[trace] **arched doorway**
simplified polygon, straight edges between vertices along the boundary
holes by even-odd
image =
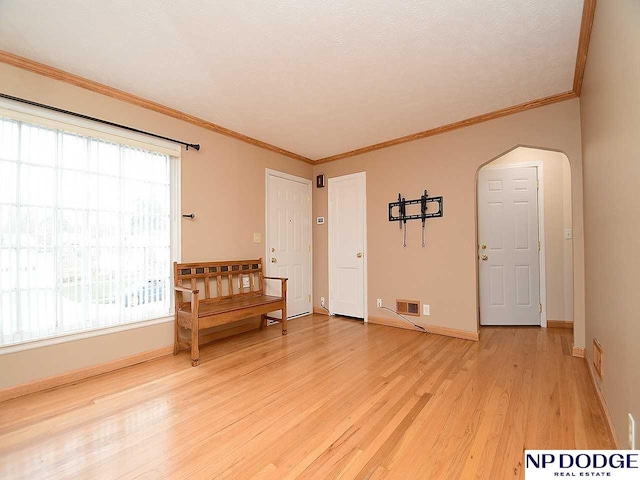
[[[478,172],[477,181],[478,296],[481,325],[532,325],[573,327],[573,266],[571,182],[571,172],[568,158],[563,153],[536,148],[517,147],[482,166]]]

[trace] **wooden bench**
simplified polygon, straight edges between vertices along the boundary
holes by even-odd
[[[252,317],[261,316],[260,328],[265,328],[267,321],[267,313],[282,310],[282,336],[287,334],[286,308],[287,286],[287,278],[269,277],[263,276],[262,259],[236,261],[189,263],[174,263],[174,272],[176,301],[174,351],[174,356],[183,348],[191,348],[192,367],[199,365],[199,349],[200,331],[206,329]],[[281,296],[265,295],[264,280],[279,280],[281,284]],[[191,330],[191,340],[184,340],[179,334],[179,326]],[[204,287],[204,297],[200,296]]]

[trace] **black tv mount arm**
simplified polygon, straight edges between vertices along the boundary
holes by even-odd
[[[421,197],[421,206],[422,226],[421,233],[422,243],[422,247],[425,247],[425,228],[427,208],[427,203],[428,193],[426,189],[425,188],[424,193]]]
[[[403,228],[403,247],[406,247],[406,226],[407,220],[411,220],[418,219],[422,221],[422,246],[425,246],[424,234],[426,219],[431,218],[443,217],[443,196],[429,197],[428,192],[425,188],[423,195],[419,199],[407,200],[399,193],[397,202],[392,202],[388,204],[388,209],[389,221],[398,221],[401,230]],[[407,215],[406,206],[420,203],[421,207],[420,214]],[[438,210],[430,213],[427,212],[429,203],[438,203]],[[398,207],[398,214],[396,217],[393,213],[394,207]]]
[[[400,219],[399,226],[402,231],[403,229],[403,247],[406,247],[406,202],[404,196],[403,198],[399,192],[398,199],[399,205]]]

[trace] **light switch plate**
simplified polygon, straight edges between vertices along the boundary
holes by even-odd
[[[261,233],[254,233],[253,236],[253,242],[256,243],[261,243]]]
[[[423,315],[428,316],[430,315],[430,305],[426,304],[423,304]]]
[[[572,229],[565,229],[564,239],[572,239]]]

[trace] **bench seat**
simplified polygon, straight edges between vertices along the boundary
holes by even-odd
[[[199,329],[204,329],[232,322],[253,316],[262,315],[272,311],[281,309],[282,298],[278,297],[263,295],[249,296],[242,298],[231,298],[222,300],[217,302],[205,303],[205,301],[200,301],[198,311],[199,325]],[[191,329],[193,324],[193,318],[191,304],[187,304],[180,307],[178,311],[178,324],[184,328]]]

